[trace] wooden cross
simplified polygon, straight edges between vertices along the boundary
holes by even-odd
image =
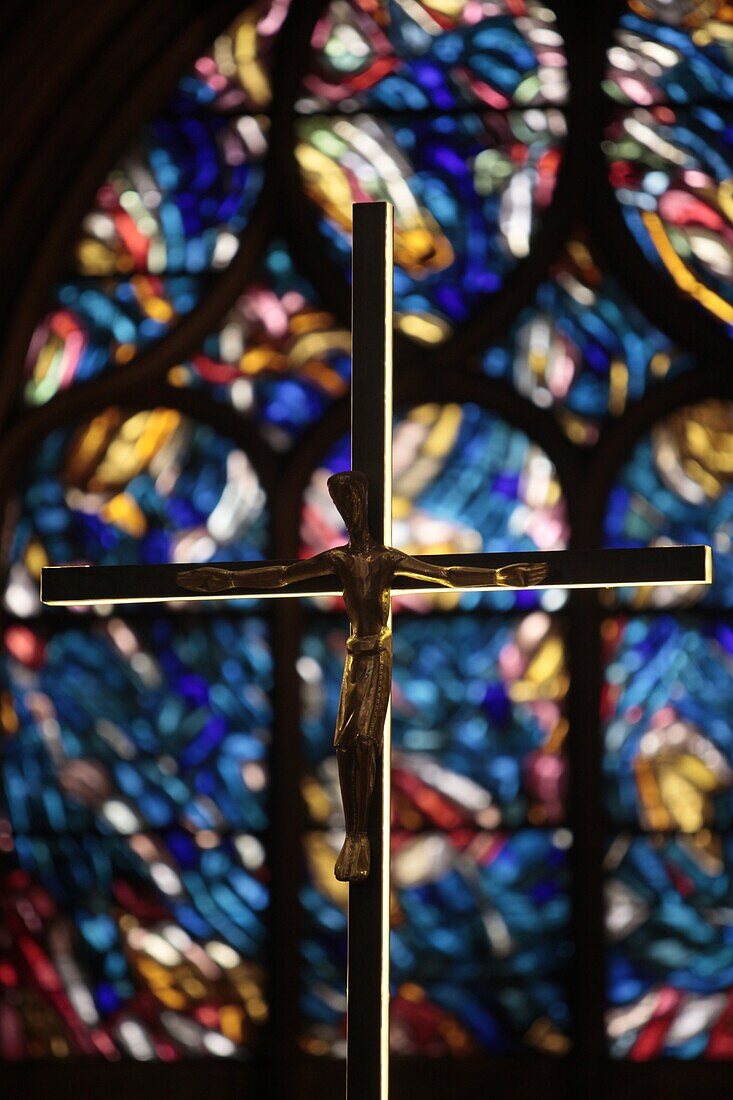
[[[364,473],[368,482],[368,519],[372,538],[378,543],[391,545],[392,455],[392,321],[393,211],[389,203],[373,203],[354,206],[352,309],[352,469]],[[388,1086],[390,778],[390,719],[387,713],[381,766],[374,792],[369,829],[373,868],[367,880],[349,886],[347,1010],[347,1095],[350,1100],[387,1100]],[[540,588],[594,588],[629,585],[704,584],[712,581],[711,551],[707,546],[638,549],[428,556],[420,560],[436,565],[499,568],[514,564],[518,558],[531,565],[541,563],[548,567]],[[74,605],[228,598],[298,597],[341,594],[333,575],[296,582],[276,590],[242,587],[217,595],[182,592],[176,577],[197,565],[168,565],[107,567],[79,566],[43,568],[40,594],[44,603]],[[390,591],[433,592],[446,590],[426,581],[402,576]],[[263,562],[223,563],[225,569],[262,569]],[[482,585],[460,585],[472,591],[488,590]]]

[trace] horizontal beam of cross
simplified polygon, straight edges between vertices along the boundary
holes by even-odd
[[[662,584],[690,585],[711,583],[712,563],[710,547],[696,546],[531,552],[522,551],[463,555],[424,555],[419,559],[440,566],[497,568],[521,562],[529,564],[546,563],[549,573],[538,588],[599,588]],[[201,562],[159,565],[45,567],[42,572],[41,598],[45,604],[77,606],[104,603],[128,603],[308,596],[341,595],[341,590],[335,577],[327,576],[269,591],[258,588],[241,587],[218,594],[196,594],[181,588],[175,579],[180,572],[200,567]],[[429,594],[447,590],[444,586],[397,575],[392,586],[393,593],[405,592]],[[242,570],[262,568],[262,561],[214,563],[222,568]],[[497,591],[480,585],[460,586],[465,591]]]

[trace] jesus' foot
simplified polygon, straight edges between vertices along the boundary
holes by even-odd
[[[370,846],[368,837],[364,834],[353,836],[347,835],[335,865],[335,877],[341,881],[359,881],[364,879],[369,875],[370,865]]]

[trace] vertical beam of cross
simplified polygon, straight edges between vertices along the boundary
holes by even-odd
[[[392,545],[392,336],[393,208],[389,203],[356,204],[353,209],[351,469],[365,473],[368,481],[368,516],[371,535],[379,544]],[[384,746],[375,787],[369,829],[371,849],[371,873],[365,881],[349,885],[347,1005],[347,1100],[386,1100],[388,1091],[389,1017],[390,715],[388,711],[384,731]]]

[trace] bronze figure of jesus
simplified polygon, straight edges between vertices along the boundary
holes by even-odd
[[[394,576],[406,576],[454,588],[471,585],[520,587],[540,584],[547,574],[546,564],[513,564],[498,569],[434,565],[372,540],[367,521],[367,479],[361,472],[335,473],[327,482],[330,495],[346,525],[350,542],[303,561],[287,565],[271,565],[242,571],[206,566],[177,573],[177,584],[194,593],[220,593],[243,586],[276,588],[334,573],[341,582],[350,628],[334,741],[346,824],[346,837],[334,869],[337,880],[356,882],[369,876],[370,854],[367,826],[378,761],[382,752],[384,724],[390,697],[392,670],[392,638],[390,626],[391,588]]]

